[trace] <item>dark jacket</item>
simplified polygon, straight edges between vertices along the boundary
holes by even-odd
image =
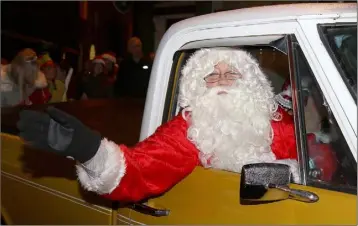
[[[116,82],[114,90],[117,97],[125,96],[128,97],[145,98],[146,96],[148,86],[149,82],[150,74],[152,67],[152,60],[148,57],[143,57],[138,63],[133,60],[132,57],[126,57],[120,64]]]

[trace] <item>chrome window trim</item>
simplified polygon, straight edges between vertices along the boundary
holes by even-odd
[[[287,38],[288,44],[288,58],[290,79],[292,92],[292,104],[294,120],[295,128],[295,132],[297,151],[297,155],[299,167],[301,184],[306,186],[307,182],[308,156],[307,152],[306,143],[306,137],[302,135],[305,134],[304,117],[304,110],[299,106],[302,106],[303,101],[300,94],[301,91],[300,82],[298,82],[298,74],[295,62],[297,61],[297,57],[294,51],[293,45],[295,44],[299,45],[294,35],[290,34]]]

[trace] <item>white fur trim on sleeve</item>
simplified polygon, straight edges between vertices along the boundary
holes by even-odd
[[[95,192],[99,194],[109,194],[119,185],[121,180],[125,174],[126,170],[126,166],[125,159],[124,155],[117,144],[104,138],[101,142],[99,149],[95,156],[84,164],[76,164],[78,178],[81,184],[86,190]]]

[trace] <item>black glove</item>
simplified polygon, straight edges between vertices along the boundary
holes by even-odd
[[[30,144],[33,147],[53,152],[65,156],[70,156],[79,162],[83,163],[91,159],[96,153],[100,145],[102,139],[100,134],[90,129],[73,116],[71,116],[64,112],[53,107],[47,107],[46,113],[27,110],[20,111],[20,119],[17,126],[20,131],[20,137]]]

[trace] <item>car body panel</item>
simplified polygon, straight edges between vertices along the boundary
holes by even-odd
[[[356,196],[348,194],[335,192],[322,189],[298,185],[292,185],[292,188],[302,189],[314,192],[319,195],[320,199],[318,203],[304,203],[293,200],[288,200],[272,203],[260,205],[241,205],[239,196],[240,178],[240,174],[218,170],[208,169],[197,167],[194,172],[161,197],[147,201],[149,206],[162,209],[165,208],[170,210],[169,216],[163,217],[154,217],[139,213],[132,210],[131,218],[138,222],[145,224],[154,224],[158,225],[165,224],[278,224],[282,225],[289,224],[352,224],[356,223]],[[336,208],[332,203],[339,204],[340,208]]]
[[[2,211],[4,220],[8,224],[80,224],[84,225],[91,224],[130,224],[129,217],[130,210],[126,208],[117,208],[118,204],[89,192],[84,191],[78,182],[75,167],[75,162],[57,155],[25,146],[22,140],[17,136],[16,125],[18,118],[18,113],[22,108],[2,109],[1,157],[1,173]],[[99,131],[105,136],[114,141],[131,145],[137,142],[139,138],[140,125],[144,107],[144,100],[107,100],[84,102],[86,101],[77,101],[70,103],[53,104],[57,107],[77,117],[90,127]],[[45,105],[27,107],[40,111],[48,106]]]

